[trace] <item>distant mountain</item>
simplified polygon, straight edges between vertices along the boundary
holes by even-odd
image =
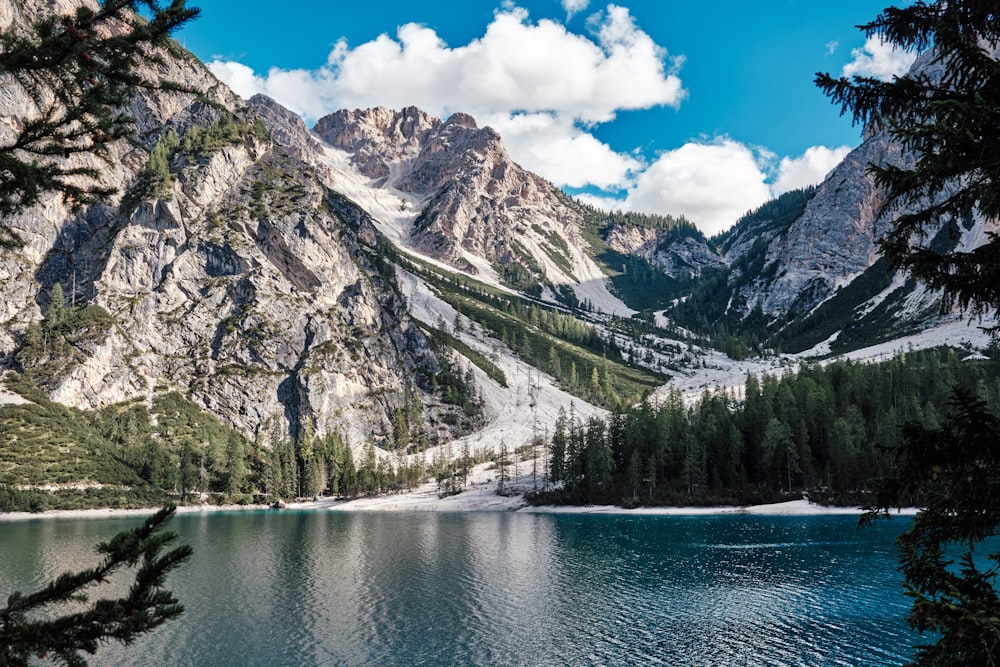
[[[868,164],[905,166],[912,163],[912,156],[904,155],[886,132],[872,129],[859,147],[850,153],[816,188],[788,193],[742,219],[717,241],[728,267],[720,284],[717,278],[710,296],[703,288],[676,313],[684,324],[692,326],[698,314],[707,315],[700,324],[709,329],[721,323],[730,331],[748,331],[756,339],[789,352],[800,352],[829,340],[834,351],[852,349],[909,335],[959,317],[957,311],[943,309],[941,298],[905,276],[890,273],[877,247],[892,222],[877,215],[883,199],[868,171]],[[976,246],[998,225],[972,212],[965,219],[943,221],[933,241],[940,250]],[[917,60],[913,67],[926,70],[930,65],[927,55]]]

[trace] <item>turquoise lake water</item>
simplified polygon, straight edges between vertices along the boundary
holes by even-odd
[[[94,665],[296,666],[303,665],[802,665],[897,666],[911,656],[915,637],[903,622],[909,603],[902,594],[892,541],[910,522],[906,518],[858,531],[855,517],[649,516],[534,515],[517,513],[358,513],[274,511],[179,515],[170,525],[194,550],[194,558],[168,580],[186,608],[185,614],[129,647],[108,647],[91,660]],[[138,525],[138,519],[48,520],[0,524],[0,600],[14,590],[28,591],[65,569],[94,563],[93,545],[121,529]]]

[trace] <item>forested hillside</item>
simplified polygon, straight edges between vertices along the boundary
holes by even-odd
[[[949,410],[953,390],[957,387],[978,392],[993,410],[1000,408],[1000,352],[994,346],[990,359],[972,358],[955,348],[909,352],[883,364],[836,361],[827,365],[804,364],[781,375],[747,376],[744,398],[720,390],[706,391],[690,406],[677,391],[658,405],[647,401],[604,420],[593,417],[584,424],[570,414],[558,420],[550,442],[552,479],[564,485],[560,491],[538,494],[536,502],[619,503],[626,505],[752,504],[800,496],[803,491],[818,503],[857,504],[866,500],[871,479],[888,471],[886,448],[899,443],[901,423],[916,422],[938,429]]]

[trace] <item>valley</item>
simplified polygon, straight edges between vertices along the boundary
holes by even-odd
[[[721,401],[728,415],[739,415],[748,382],[792,381],[826,366],[898,363],[899,358],[932,349],[926,360],[969,359],[971,381],[991,387],[997,351],[985,329],[996,325],[996,312],[971,321],[913,278],[890,271],[877,250],[887,224],[877,217],[879,194],[865,165],[906,163],[886,132],[872,132],[817,186],[784,193],[710,239],[682,216],[605,212],[582,203],[513,161],[501,135],[466,113],[438,119],[416,108],[345,110],[321,118],[314,126],[262,94],[242,101],[191,56],[172,56],[157,75],[185,81],[194,91],[144,90],[136,100],[136,140],[114,144],[114,167],[100,173],[119,194],[79,211],[58,194],[12,217],[9,226],[26,242],[0,255],[0,363],[6,388],[0,396],[0,509],[109,505],[123,508],[171,499],[182,503],[261,503],[318,497],[398,493],[433,479],[449,493],[457,472],[488,461],[502,470],[530,450],[550,450],[560,423],[581,429],[581,438],[601,438],[602,456],[621,456],[610,436],[582,435],[583,429],[675,403],[693,425],[707,402]],[[659,497],[650,492],[646,503],[770,499],[829,484],[826,434],[811,442],[796,422],[785,423],[805,458],[823,459],[813,470],[782,481],[748,471],[761,441],[742,429],[742,474],[718,475],[698,494],[690,483]],[[998,226],[977,214],[944,223],[937,234],[942,248],[977,248]],[[664,475],[668,461],[634,463],[631,478]],[[31,106],[21,90],[0,104],[0,116]],[[687,428],[661,437],[660,452],[692,439]],[[545,491],[557,492],[568,485],[548,464]],[[853,480],[832,496],[853,499],[863,483]],[[863,448],[873,447],[873,415],[865,415]]]

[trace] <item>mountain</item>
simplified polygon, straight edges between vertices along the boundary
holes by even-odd
[[[27,242],[23,249],[0,256],[0,358],[7,367],[31,372],[54,400],[80,408],[95,409],[123,401],[151,399],[165,390],[178,390],[251,437],[272,431],[295,434],[307,420],[321,431],[338,430],[357,442],[387,437],[395,411],[415,401],[428,424],[444,420],[462,426],[469,419],[459,407],[441,403],[430,390],[431,378],[441,373],[442,361],[407,314],[397,286],[380,273],[377,233],[367,216],[329,191],[294,146],[295,122],[282,126],[274,121],[281,111],[267,115],[272,129],[267,132],[259,114],[223,86],[195,58],[170,57],[163,71],[145,73],[183,82],[201,94],[142,91],[131,111],[138,125],[134,142],[118,142],[103,170],[105,181],[120,191],[111,201],[76,214],[56,195],[9,221]],[[53,307],[49,300],[56,284],[66,293],[66,306],[87,304],[108,314],[102,332],[89,332],[85,346],[69,346],[61,360],[51,348],[43,351],[24,346],[37,325]],[[11,86],[0,102],[0,115],[15,116],[29,103],[25,93]],[[151,168],[154,150],[167,155],[169,170],[159,173]]]
[[[352,167],[369,179],[372,186],[401,197],[401,206],[414,213],[400,220],[405,227],[393,234],[402,246],[490,282],[498,282],[534,296],[571,305],[587,300],[613,311],[627,312],[627,308],[606,291],[603,274],[589,255],[582,235],[584,210],[580,206],[548,182],[511,161],[498,133],[491,128],[479,128],[472,117],[458,112],[442,122],[413,107],[397,111],[374,109],[336,112],[319,120],[314,131],[332,149],[342,153]]]
[[[956,321],[958,314],[940,311],[940,296],[885,268],[876,246],[888,224],[876,218],[880,200],[865,166],[870,162],[901,164],[906,160],[882,132],[874,131],[816,188],[790,192],[750,213],[725,234],[709,240],[684,218],[603,212],[583,205],[511,160],[498,133],[460,112],[441,120],[415,108],[337,111],[308,129],[303,120],[264,95],[243,102],[188,54],[181,52],[147,75],[183,82],[198,94],[144,89],[130,111],[138,125],[135,138],[112,145],[112,161],[96,165],[117,196],[76,213],[56,195],[8,221],[27,243],[23,250],[0,253],[0,364],[29,405],[0,392],[0,450],[44,412],[47,434],[68,423],[110,458],[133,461],[150,441],[167,442],[180,430],[213,432],[209,466],[221,469],[234,432],[254,444],[258,481],[275,477],[268,466],[308,483],[283,487],[304,496],[318,491],[346,462],[318,451],[313,439],[336,437],[367,458],[373,477],[375,460],[433,455],[451,459],[474,438],[480,456],[533,442],[568,412],[579,421],[634,403],[654,391],[740,385],[748,372],[781,367],[773,349],[816,356],[888,341]],[[946,224],[939,243],[976,244],[994,227],[975,216]],[[6,83],[0,102],[0,132],[14,119],[38,112],[26,92]],[[0,20],[20,21],[35,4],[0,0]],[[128,477],[117,468],[107,468],[99,485]],[[147,462],[138,467],[147,481],[159,475]],[[182,453],[172,452],[171,469],[184,469]],[[68,408],[84,410],[85,417],[62,418]],[[220,477],[197,488],[224,488]],[[135,440],[127,457],[122,432]],[[51,440],[72,441],[68,431]]]
[[[788,193],[745,217],[717,241],[726,263],[725,278],[710,299],[702,293],[680,313],[680,319],[690,326],[693,312],[701,310],[731,330],[754,331],[756,337],[789,352],[801,352],[826,342],[836,351],[845,351],[910,335],[961,319],[957,310],[944,307],[941,297],[908,277],[891,272],[880,256],[879,243],[892,225],[888,218],[877,215],[883,200],[868,169],[868,164],[910,166],[914,157],[902,153],[884,130],[870,127],[862,144],[850,153],[816,188]],[[929,238],[939,251],[977,247],[998,225],[973,212],[963,220],[948,220]],[[930,56],[925,54],[912,67],[934,77]]]

